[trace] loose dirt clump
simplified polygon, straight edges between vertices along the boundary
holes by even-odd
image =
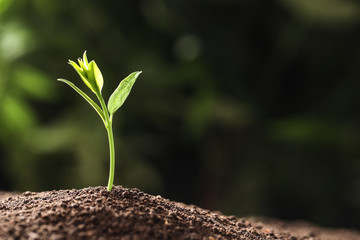
[[[137,189],[128,189],[116,185],[110,193],[105,187],[91,187],[79,190],[64,190],[35,193],[31,192],[26,192],[20,195],[3,198],[4,194],[0,192],[0,239],[48,239],[52,240],[69,239],[178,239],[206,240],[225,239],[253,239],[260,240],[281,239],[285,240],[308,239],[318,240],[329,239],[360,239],[359,233],[342,230],[326,230],[306,225],[306,227],[283,222],[276,222],[264,219],[241,219],[231,216],[225,216],[220,213],[202,209],[198,207],[168,200],[158,196],[154,196],[144,193]],[[325,233],[331,233],[330,236],[339,238],[329,238]]]

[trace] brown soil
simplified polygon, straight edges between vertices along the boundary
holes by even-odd
[[[328,239],[360,239],[360,233],[347,230],[332,230],[319,228],[306,223],[294,222],[293,223],[275,220],[255,218],[239,219],[232,216],[225,216],[218,212],[213,212],[194,206],[171,201],[158,196],[153,196],[142,192],[137,189],[129,189],[116,186],[110,193],[103,187],[94,187],[78,190],[66,190],[35,193],[28,192],[18,195],[0,192],[0,239],[49,239],[53,240],[68,239],[192,239],[255,239],[259,240],[276,239],[288,239],[292,240],[299,239],[317,240]]]

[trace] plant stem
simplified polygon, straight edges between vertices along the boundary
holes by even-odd
[[[105,103],[105,102],[102,96],[101,95],[97,95],[97,96],[99,100],[105,116],[105,127],[107,131],[109,144],[110,157],[110,161],[109,176],[107,189],[110,191],[112,190],[114,178],[115,168],[115,152],[114,141],[112,125],[112,114],[110,117]]]
[[[108,137],[109,141],[110,159],[110,169],[107,189],[109,190],[107,191],[111,191],[112,189],[114,179],[115,165],[115,153],[114,142],[112,126],[112,122],[111,121],[107,128]]]

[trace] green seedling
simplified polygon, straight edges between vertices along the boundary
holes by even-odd
[[[71,60],[68,62],[77,72],[85,84],[96,96],[100,104],[100,106],[74,84],[68,80],[62,79],[57,80],[67,84],[83,97],[96,111],[102,120],[107,131],[109,144],[110,156],[110,164],[109,177],[107,189],[111,191],[113,186],[115,167],[115,152],[113,132],[112,125],[114,113],[121,107],[128,96],[134,83],[141,72],[141,71],[134,72],[122,80],[110,97],[107,106],[101,93],[104,82],[101,72],[94,60],[88,62],[86,50],[83,55],[83,59],[79,58],[77,63]]]

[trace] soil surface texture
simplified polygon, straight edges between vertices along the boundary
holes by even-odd
[[[194,240],[237,239],[262,240],[283,239],[289,240],[360,239],[360,233],[343,229],[325,229],[301,222],[287,222],[276,220],[260,218],[237,218],[233,216],[225,216],[219,212],[210,211],[191,205],[187,205],[144,193],[137,189],[128,189],[116,185],[110,193],[105,187],[91,187],[79,190],[66,190],[42,192],[38,193],[28,192],[18,195],[10,193],[0,192],[0,239],[27,239],[31,240],[40,239],[60,240],[65,239],[140,239],[189,239]]]

